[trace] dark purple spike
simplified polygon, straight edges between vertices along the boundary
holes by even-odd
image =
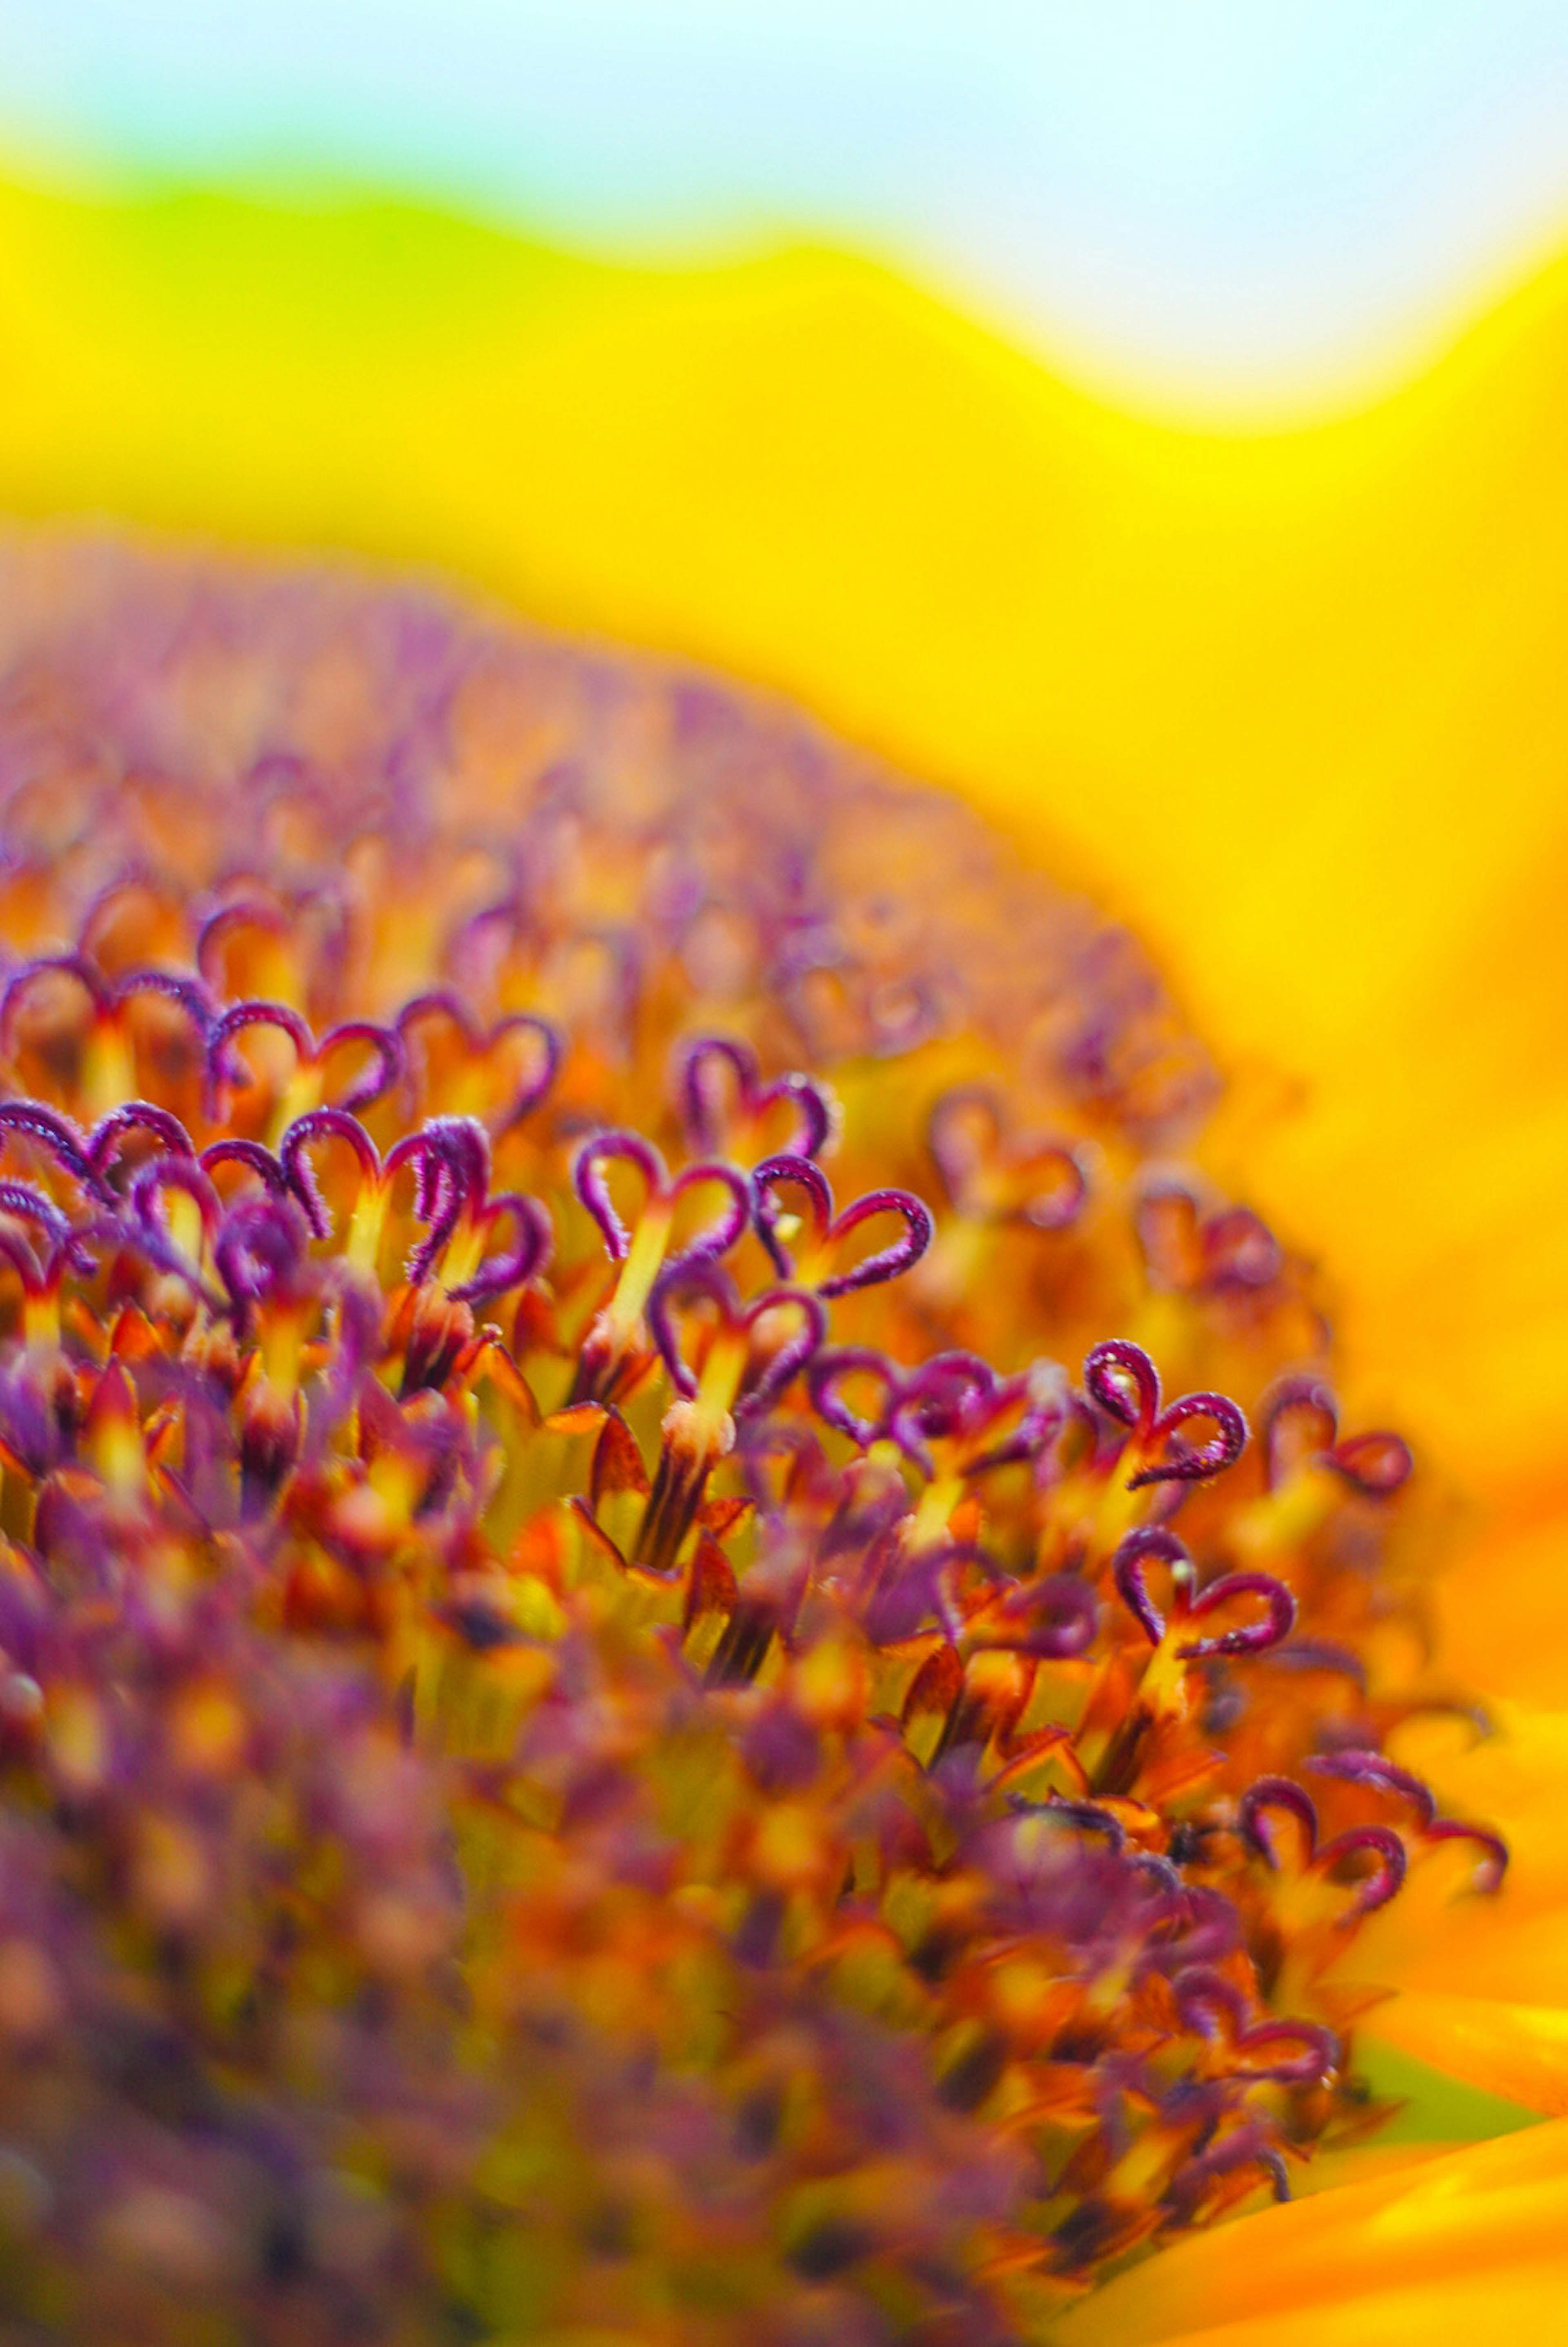
[[[1152,1429],[1160,1408],[1160,1380],[1152,1360],[1143,1348],[1128,1340],[1112,1338],[1095,1346],[1084,1358],[1084,1383],[1092,1400],[1112,1419],[1145,1436]]]
[[[15,1132],[42,1145],[68,1174],[102,1204],[113,1203],[107,1187],[87,1156],[85,1139],[76,1127],[60,1112],[28,1098],[0,1102],[0,1132]]]
[[[1378,1863],[1358,1884],[1356,1895],[1341,1922],[1350,1924],[1391,1901],[1402,1885],[1408,1870],[1408,1856],[1402,1839],[1390,1828],[1373,1825],[1352,1828],[1336,1836],[1316,1852],[1314,1863],[1322,1872],[1363,1851],[1371,1852]]]
[[[667,1194],[672,1200],[704,1186],[722,1188],[726,1194],[725,1204],[710,1223],[703,1226],[683,1249],[669,1259],[672,1265],[683,1261],[722,1256],[738,1241],[751,1221],[753,1198],[746,1175],[737,1167],[720,1161],[704,1161],[686,1167],[669,1186]]]
[[[372,1055],[370,1066],[334,1105],[353,1114],[377,1102],[401,1081],[405,1068],[402,1040],[394,1030],[364,1020],[351,1020],[336,1025],[323,1035],[314,1055],[322,1063],[330,1052],[356,1042],[369,1045]]]
[[[1257,1570],[1226,1573],[1207,1586],[1195,1599],[1190,1609],[1194,1618],[1243,1595],[1261,1598],[1264,1608],[1261,1617],[1209,1638],[1200,1638],[1179,1647],[1181,1659],[1196,1659],[1209,1656],[1257,1655],[1278,1644],[1295,1625],[1298,1609],[1294,1594],[1276,1577]]]
[[[1293,1780],[1271,1774],[1258,1778],[1242,1794],[1237,1809],[1237,1828],[1244,1840],[1274,1869],[1279,1866],[1279,1858],[1264,1820],[1271,1810],[1292,1816],[1305,1834],[1309,1858],[1318,1851],[1318,1813],[1309,1795]]]
[[[826,1300],[892,1279],[911,1268],[928,1250],[934,1234],[934,1221],[927,1205],[912,1194],[894,1187],[868,1193],[840,1213],[830,1227],[835,1237],[880,1214],[893,1214],[905,1223],[903,1237],[872,1254],[848,1271],[821,1282],[820,1292]]]
[[[776,1193],[779,1188],[793,1186],[805,1192],[809,1203],[811,1219],[819,1241],[826,1235],[832,1220],[834,1201],[829,1179],[809,1157],[797,1153],[779,1153],[760,1162],[751,1172],[755,1225],[759,1238],[780,1278],[789,1279],[793,1270],[792,1259],[777,1235],[776,1225],[781,1211]]]
[[[150,1132],[168,1153],[194,1160],[195,1148],[183,1124],[172,1112],[155,1103],[132,1100],[110,1111],[94,1129],[86,1144],[86,1156],[97,1174],[103,1175],[118,1154],[120,1143],[131,1131]]]
[[[1193,1481],[1206,1480],[1231,1467],[1241,1455],[1249,1435],[1246,1419],[1236,1404],[1221,1394],[1199,1391],[1181,1398],[1158,1415],[1149,1431],[1149,1440],[1175,1440],[1173,1453],[1164,1462],[1145,1468],[1129,1479],[1127,1489],[1134,1490],[1162,1481]],[[1205,1419],[1211,1421],[1217,1430],[1208,1440],[1192,1449],[1180,1440],[1179,1430],[1184,1424]]]
[[[572,1181],[577,1198],[599,1227],[612,1262],[623,1263],[630,1247],[630,1233],[611,1202],[605,1169],[615,1161],[631,1163],[646,1181],[650,1200],[667,1194],[668,1187],[667,1170],[660,1152],[644,1137],[625,1128],[595,1134],[580,1147],[573,1162]]]
[[[1166,1622],[1148,1594],[1145,1569],[1147,1560],[1156,1559],[1174,1569],[1192,1570],[1192,1561],[1184,1544],[1174,1533],[1158,1526],[1136,1528],[1123,1538],[1113,1557],[1112,1574],[1115,1588],[1153,1645],[1158,1645],[1165,1634]]]
[[[1422,1829],[1431,1827],[1436,1816],[1436,1799],[1422,1779],[1376,1750],[1349,1748],[1311,1758],[1305,1764],[1313,1772],[1402,1797],[1411,1804]]]
[[[491,1200],[488,1211],[492,1218],[510,1217],[516,1234],[511,1250],[484,1262],[471,1279],[449,1291],[453,1301],[477,1305],[510,1288],[525,1285],[545,1267],[552,1253],[554,1235],[548,1210],[539,1200],[518,1193],[503,1193]]]
[[[313,1144],[325,1140],[340,1140],[355,1153],[363,1181],[377,1182],[382,1173],[381,1160],[372,1140],[355,1116],[343,1108],[326,1107],[305,1112],[290,1123],[280,1139],[277,1158],[288,1188],[302,1208],[314,1237],[324,1240],[331,1235],[332,1220],[308,1154]]]
[[[824,1422],[847,1437],[863,1450],[881,1434],[892,1402],[901,1387],[901,1373],[887,1355],[871,1348],[837,1348],[820,1352],[808,1371],[808,1392],[812,1406]],[[849,1409],[838,1389],[855,1377],[868,1377],[880,1382],[884,1395],[883,1412],[875,1419],[862,1418]]]

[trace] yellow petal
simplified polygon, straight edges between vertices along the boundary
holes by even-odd
[[[1534,2006],[1463,1993],[1413,1991],[1401,1984],[1400,1993],[1379,2009],[1367,2024],[1380,2037],[1435,2068],[1443,2069],[1494,2094],[1559,2116],[1568,2116],[1568,2003]]]
[[[1563,2211],[1568,2201],[1568,2121],[1554,2123],[1451,2153],[1401,2171],[1261,2213],[1180,2243],[1096,2293],[1060,2323],[1060,2347],[1381,2347],[1406,2341],[1427,2347],[1464,2347],[1502,2337],[1542,2342],[1560,2334],[1563,2287]]]

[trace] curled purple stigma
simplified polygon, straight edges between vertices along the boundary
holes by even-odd
[[[405,1069],[419,1048],[416,1033],[421,1023],[444,1018],[458,1032],[470,1057],[484,1057],[511,1034],[533,1035],[540,1047],[537,1069],[517,1086],[504,1108],[488,1120],[492,1135],[497,1139],[524,1119],[548,1093],[559,1071],[565,1047],[560,1032],[549,1020],[535,1013],[520,1012],[504,1017],[486,1031],[480,1029],[455,990],[440,988],[414,997],[403,1006],[395,1025]]]
[[[1473,1842],[1481,1854],[1477,1869],[1477,1887],[1492,1892],[1499,1889],[1509,1862],[1509,1851],[1502,1839],[1490,1830],[1460,1820],[1439,1818],[1434,1794],[1421,1778],[1376,1750],[1349,1748],[1309,1758],[1305,1765],[1316,1773],[1390,1794],[1406,1801],[1414,1812],[1417,1832],[1424,1843],[1461,1839]]]
[[[305,1227],[291,1204],[269,1197],[243,1200],[229,1210],[213,1248],[214,1264],[239,1319],[247,1319],[250,1307],[267,1298],[292,1279],[301,1260],[304,1247]]]
[[[1149,1440],[1171,1442],[1171,1453],[1161,1462],[1146,1466],[1129,1479],[1127,1489],[1135,1490],[1163,1481],[1193,1481],[1209,1479],[1234,1465],[1245,1449],[1248,1432],[1246,1418],[1234,1402],[1217,1392],[1196,1392],[1180,1398],[1159,1414],[1150,1430]],[[1196,1421],[1210,1421],[1217,1430],[1209,1440],[1191,1448],[1179,1435],[1180,1427]]]
[[[1181,2020],[1212,2041],[1226,2042],[1242,2057],[1259,2056],[1283,2046],[1296,2046],[1297,2053],[1273,2061],[1245,2059],[1246,2075],[1283,2084],[1309,2086],[1321,2083],[1339,2065],[1341,2049],[1332,2031],[1296,2018],[1250,2020],[1246,2000],[1233,1981],[1211,1966],[1192,1966],[1175,1975],[1172,1985]]]
[[[0,1178],[0,1214],[23,1222],[41,1233],[47,1243],[47,1254],[43,1264],[35,1266],[33,1275],[22,1270],[22,1257],[13,1250],[9,1256],[28,1285],[46,1283],[56,1266],[69,1261],[87,1260],[78,1255],[79,1238],[70,1220],[46,1194],[25,1182]]]
[[[886,1427],[889,1411],[902,1388],[902,1374],[886,1355],[871,1347],[824,1348],[811,1362],[808,1374],[808,1389],[812,1408],[824,1421],[864,1450],[878,1439]],[[856,1378],[868,1378],[881,1389],[882,1406],[876,1418],[866,1418],[850,1409],[840,1389]]]
[[[1419,1777],[1373,1749],[1345,1749],[1309,1758],[1305,1765],[1315,1773],[1400,1796],[1410,1803],[1421,1829],[1431,1828],[1436,1816],[1436,1801],[1430,1788]]]
[[[356,1157],[361,1180],[373,1183],[382,1177],[380,1155],[360,1120],[343,1108],[322,1108],[305,1112],[290,1123],[279,1142],[278,1159],[285,1184],[300,1206],[314,1237],[323,1240],[331,1235],[331,1218],[309,1154],[315,1143],[332,1139],[344,1143]]]
[[[752,1173],[757,1232],[781,1279],[793,1278],[794,1266],[776,1231],[780,1211],[776,1194],[779,1187],[792,1185],[803,1191],[809,1200],[817,1245],[831,1245],[865,1222],[885,1214],[899,1216],[905,1225],[904,1235],[847,1270],[815,1282],[818,1294],[828,1299],[894,1278],[913,1266],[928,1249],[934,1233],[934,1221],[924,1203],[907,1191],[890,1187],[868,1193],[835,1215],[833,1195],[827,1178],[810,1157],[795,1153],[779,1153],[759,1164]]]
[[[622,1264],[630,1250],[631,1234],[610,1198],[606,1177],[607,1167],[616,1161],[630,1163],[644,1179],[649,1200],[667,1193],[668,1171],[660,1152],[639,1133],[620,1128],[594,1135],[578,1149],[572,1163],[572,1182],[576,1196],[600,1229],[611,1261]]]
[[[1271,1833],[1264,1821],[1272,1812],[1292,1817],[1301,1830],[1309,1861],[1318,1850],[1319,1815],[1309,1795],[1291,1779],[1273,1774],[1257,1778],[1242,1795],[1237,1810],[1237,1828],[1244,1841],[1276,1870],[1281,1862]]]
[[[210,996],[199,979],[149,965],[131,970],[117,980],[113,992],[117,1005],[143,995],[151,995],[168,1001],[182,1010],[199,1039],[204,1043],[216,1014]]]
[[[1153,1430],[1160,1404],[1160,1380],[1152,1360],[1144,1349],[1128,1340],[1112,1338],[1095,1345],[1084,1358],[1084,1383],[1091,1399],[1113,1420],[1145,1436]]]
[[[1160,1409],[1160,1379],[1152,1361],[1143,1348],[1125,1339],[1109,1339],[1093,1348],[1084,1359],[1084,1387],[1092,1400],[1115,1421],[1129,1429],[1143,1450],[1164,1443],[1172,1446],[1166,1459],[1145,1466],[1128,1480],[1131,1491],[1159,1482],[1207,1480],[1233,1465],[1244,1450],[1248,1435],[1246,1419],[1234,1402],[1215,1392],[1194,1392]],[[1192,1448],[1180,1436],[1183,1426],[1206,1419],[1217,1430],[1208,1440]]]
[[[983,1628],[976,1640],[977,1646],[1003,1650],[1051,1660],[1073,1659],[1090,1651],[1098,1627],[1098,1609],[1093,1590],[1074,1574],[1061,1573],[1019,1582],[999,1604],[997,1626]]]
[[[1182,1660],[1263,1654],[1288,1636],[1298,1616],[1295,1597],[1276,1577],[1255,1570],[1223,1574],[1187,1599],[1186,1613],[1190,1622],[1245,1596],[1262,1600],[1261,1616],[1221,1634],[1184,1643],[1177,1650]],[[1158,1560],[1189,1581],[1193,1572],[1192,1561],[1181,1542],[1169,1531],[1158,1526],[1138,1528],[1123,1538],[1112,1563],[1115,1588],[1153,1644],[1159,1645],[1168,1626],[1148,1594],[1145,1569],[1148,1560]]]
[[[545,1268],[550,1259],[555,1237],[547,1208],[536,1198],[519,1193],[501,1193],[489,1199],[485,1211],[487,1225],[509,1218],[515,1233],[511,1249],[485,1259],[469,1279],[448,1291],[453,1301],[477,1306],[511,1288],[526,1285]]]
[[[1429,1841],[1464,1840],[1475,1845],[1480,1854],[1475,1877],[1475,1888],[1490,1895],[1501,1890],[1512,1857],[1506,1841],[1497,1833],[1455,1819],[1437,1819],[1425,1828],[1423,1839]]]
[[[671,1315],[674,1304],[705,1296],[717,1306],[721,1321],[733,1332],[750,1332],[768,1313],[787,1308],[799,1317],[799,1329],[768,1358],[758,1372],[745,1382],[731,1411],[736,1419],[756,1416],[771,1405],[816,1353],[826,1332],[827,1317],[820,1300],[809,1291],[784,1286],[768,1290],[743,1308],[733,1278],[715,1258],[687,1255],[667,1266],[655,1285],[647,1304],[647,1324],[672,1384],[680,1395],[689,1400],[698,1392],[698,1378],[684,1358]]]
[[[718,1148],[724,1137],[721,1121],[717,1112],[708,1071],[719,1064],[730,1070],[742,1115],[755,1122],[778,1102],[789,1102],[797,1111],[798,1126],[786,1146],[789,1153],[814,1159],[827,1144],[834,1127],[834,1103],[827,1090],[808,1075],[791,1071],[764,1084],[757,1055],[748,1044],[734,1037],[711,1036],[697,1039],[685,1048],[677,1065],[677,1090],[683,1125],[691,1147],[711,1152]]]
[[[106,1174],[119,1153],[120,1143],[132,1132],[148,1132],[162,1144],[165,1153],[194,1160],[195,1148],[183,1124],[172,1112],[154,1103],[132,1100],[109,1112],[93,1129],[86,1146],[87,1159],[99,1176]]]
[[[78,952],[38,957],[25,962],[8,981],[0,996],[0,1049],[8,1058],[14,1047],[15,1014],[25,997],[41,980],[63,977],[74,980],[87,995],[97,1016],[106,1016],[113,1008],[113,999],[101,973],[91,959]]]
[[[1112,1560],[1112,1576],[1116,1590],[1153,1645],[1157,1646],[1166,1634],[1166,1621],[1148,1594],[1145,1569],[1145,1561],[1156,1560],[1174,1569],[1191,1574],[1194,1569],[1188,1552],[1176,1535],[1163,1527],[1139,1527],[1123,1537]]]
[[[1276,1577],[1258,1571],[1241,1571],[1220,1576],[1203,1589],[1190,1601],[1189,1618],[1195,1619],[1241,1596],[1256,1596],[1263,1601],[1262,1616],[1214,1636],[1184,1644],[1178,1651],[1183,1659],[1255,1655],[1267,1651],[1287,1637],[1296,1623],[1298,1608],[1294,1594]]]
[[[218,1165],[239,1164],[256,1175],[270,1195],[282,1200],[289,1195],[289,1187],[278,1158],[261,1143],[240,1137],[225,1137],[208,1145],[199,1154],[199,1163],[209,1175]]]
[[[927,1147],[950,1203],[962,1213],[983,1211],[983,1203],[973,1195],[976,1174],[995,1164],[1009,1177],[1013,1192],[1026,1191],[1021,1201],[1003,1209],[998,1218],[1019,1220],[1044,1231],[1065,1229],[1078,1217],[1088,1191],[1083,1165],[1072,1150],[1059,1144],[1009,1150],[1005,1145],[1002,1106],[988,1087],[962,1084],[943,1094],[931,1110],[926,1131]]]
[[[111,1203],[108,1188],[88,1157],[85,1138],[68,1119],[40,1102],[26,1098],[0,1102],[0,1133],[15,1133],[42,1146],[82,1187],[101,1203]]]
[[[1364,1852],[1370,1853],[1376,1862],[1367,1874],[1358,1880],[1354,1897],[1340,1923],[1347,1927],[1389,1902],[1402,1886],[1408,1869],[1408,1855],[1402,1839],[1390,1829],[1372,1824],[1349,1829],[1318,1849],[1313,1864],[1323,1872]]]
[[[209,987],[220,989],[223,975],[219,959],[219,948],[230,934],[251,927],[275,938],[287,934],[289,924],[280,908],[252,898],[243,898],[220,906],[204,919],[197,932],[195,956],[198,969]]]
[[[706,1184],[720,1188],[727,1194],[723,1208],[666,1263],[667,1272],[681,1263],[722,1255],[738,1241],[752,1217],[752,1194],[740,1170],[717,1160],[689,1164],[671,1182],[662,1154],[638,1133],[618,1129],[592,1137],[576,1153],[571,1175],[575,1193],[600,1229],[612,1262],[624,1263],[631,1246],[631,1235],[610,1198],[606,1177],[607,1165],[617,1161],[632,1163],[647,1184],[647,1203],[671,1203]]]
[[[667,1269],[685,1261],[718,1258],[728,1253],[749,1225],[752,1210],[751,1191],[744,1174],[736,1167],[720,1161],[704,1161],[687,1166],[675,1179],[667,1193],[673,1202],[705,1186],[722,1189],[726,1200],[713,1217],[687,1243],[667,1258]]]
[[[1343,1478],[1368,1497],[1385,1498],[1400,1489],[1413,1471],[1414,1460],[1409,1446],[1397,1433],[1380,1430],[1364,1431],[1339,1441],[1328,1454],[1329,1461]]]
[[[217,1102],[229,1087],[243,1081],[229,1048],[235,1036],[255,1026],[268,1026],[287,1036],[293,1046],[299,1064],[305,1065],[314,1057],[315,1046],[311,1029],[300,1014],[287,1004],[253,998],[231,1005],[216,1020],[207,1037],[206,1076],[209,1102]]]
[[[356,1113],[371,1106],[393,1089],[401,1079],[404,1065],[403,1045],[397,1031],[370,1020],[351,1020],[335,1025],[323,1035],[312,1056],[322,1065],[329,1055],[350,1044],[365,1044],[371,1051],[370,1065],[334,1104],[348,1113]]]
[[[484,1127],[470,1117],[437,1117],[395,1145],[384,1160],[384,1172],[389,1177],[405,1164],[412,1167],[415,1179],[415,1214],[429,1226],[427,1236],[412,1249],[406,1267],[407,1278],[416,1287],[427,1278],[464,1216],[480,1216],[485,1206],[491,1166],[491,1145]]]
[[[1278,1380],[1265,1398],[1259,1413],[1259,1437],[1268,1487],[1275,1488],[1296,1456],[1319,1457],[1330,1450],[1338,1434],[1338,1408],[1332,1390],[1323,1381],[1308,1377],[1290,1377]]]
[[[205,1235],[209,1243],[216,1235],[223,1215],[221,1203],[209,1175],[192,1156],[179,1155],[171,1152],[151,1159],[137,1171],[130,1186],[128,1202],[132,1214],[142,1225],[167,1237],[168,1222],[161,1204],[163,1193],[178,1189],[198,1206]]]

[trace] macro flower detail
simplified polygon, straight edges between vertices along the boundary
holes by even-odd
[[[715,687],[494,631],[391,593],[143,565],[110,571],[7,678],[0,720],[6,986],[0,1010],[0,2221],[12,2236],[0,2309],[46,2337],[307,2340],[1027,2341],[1113,2264],[1291,2182],[1380,2116],[1359,2074],[1347,1945],[1418,1867],[1495,1892],[1508,1853],[1383,1748],[1401,1721],[1461,1700],[1420,1664],[1420,1559],[1402,1513],[1413,1460],[1397,1434],[1339,1425],[1313,1279],[1245,1206],[1211,1204],[1164,1170],[1210,1078],[1134,946],[1009,858],[972,819]]]

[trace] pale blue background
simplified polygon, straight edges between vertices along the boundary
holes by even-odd
[[[1096,384],[1248,412],[1363,397],[1439,346],[1473,308],[1568,241],[1568,0],[0,0],[0,152],[29,175],[112,182],[148,175],[377,180],[582,244],[655,254],[741,250],[803,231],[853,241],[961,298]]]

